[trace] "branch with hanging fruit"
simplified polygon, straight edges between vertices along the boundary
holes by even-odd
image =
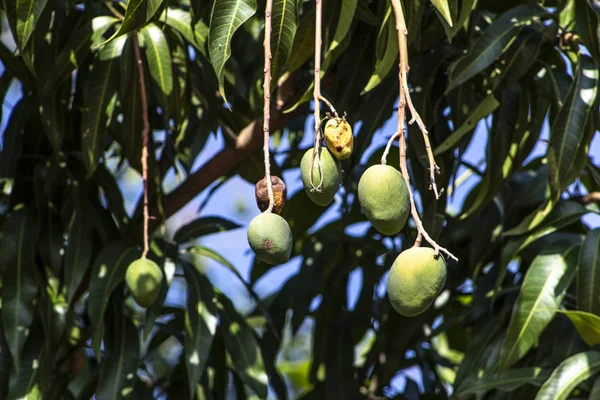
[[[358,199],[365,216],[378,232],[387,236],[397,235],[405,226],[411,215],[417,228],[417,237],[413,246],[402,252],[393,263],[387,281],[387,291],[392,307],[399,313],[406,316],[415,316],[426,311],[441,292],[445,284],[447,273],[444,255],[457,261],[455,256],[435,242],[425,230],[414,201],[408,172],[406,154],[406,107],[411,112],[409,124],[416,123],[421,130],[430,165],[430,187],[437,200],[443,192],[437,189],[435,175],[439,170],[433,155],[427,130],[411,100],[408,85],[408,70],[407,30],[400,0],[391,0],[395,15],[399,49],[399,87],[398,130],[390,139],[383,154],[380,164],[369,167],[360,178],[358,186]],[[320,92],[322,0],[316,0],[315,50],[314,69],[314,146],[304,154],[300,164],[301,178],[306,194],[317,205],[325,207],[331,204],[342,182],[341,161],[349,158],[352,153],[354,139],[351,127],[344,117],[340,118],[335,108]],[[256,198],[259,209],[264,212],[253,219],[248,227],[248,241],[257,258],[269,264],[280,264],[289,261],[293,242],[289,225],[280,215],[287,195],[285,183],[279,178],[270,175],[269,155],[270,67],[271,50],[270,45],[272,0],[267,0],[265,19],[264,136],[265,178],[256,184]],[[399,141],[400,171],[387,164],[387,156],[395,139]],[[323,121],[320,116],[321,101],[331,110]],[[433,247],[420,247],[423,239]],[[324,133],[320,128],[326,119]],[[324,138],[326,146],[321,146]]]

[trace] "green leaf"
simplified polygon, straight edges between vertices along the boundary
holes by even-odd
[[[18,47],[22,53],[29,41],[37,23],[47,3],[47,0],[4,0],[4,6],[6,11],[6,15],[17,43]]]
[[[398,49],[395,20],[392,16],[392,8],[388,7],[385,17],[377,38],[376,57],[375,71],[373,73],[361,94],[365,94],[381,83],[395,65],[398,55]]]
[[[99,16],[86,23],[71,36],[65,46],[60,52],[56,58],[50,74],[50,79],[46,81],[43,87],[43,95],[49,95],[56,87],[56,86],[71,76],[72,71],[82,66],[83,61],[90,52],[91,48],[99,45],[106,31],[112,27],[119,19],[108,16]]]
[[[169,8],[164,11],[160,18],[161,21],[163,21],[181,34],[187,41],[204,55],[206,55],[206,43],[208,35],[208,26],[202,21],[197,21],[194,25],[192,22],[192,18],[189,12],[176,8]]]
[[[443,18],[448,24],[451,28],[453,25],[452,16],[451,14],[448,0],[431,0],[431,2]]]
[[[8,390],[12,361],[8,344],[5,337],[3,326],[0,320],[0,398],[6,398]]]
[[[498,373],[479,377],[471,375],[465,381],[460,391],[456,393],[457,398],[468,397],[467,395],[477,393],[485,393],[494,389],[511,392],[526,384],[540,386],[550,377],[551,370],[544,369],[537,367],[526,367],[506,370]]]
[[[119,241],[110,244],[100,251],[96,257],[92,269],[89,287],[88,312],[91,324],[93,328],[92,343],[92,347],[98,359],[100,358],[100,349],[103,333],[103,320],[105,311],[110,299],[111,295],[115,289],[124,279],[127,267],[134,261],[141,257],[141,251],[135,247],[131,247],[127,242]]]
[[[575,326],[581,337],[590,347],[600,343],[600,317],[590,313],[582,311],[560,311],[558,312],[565,314]]]
[[[259,398],[266,398],[268,390],[267,384],[268,380],[260,347],[252,329],[236,310],[228,299],[221,297],[218,304],[220,309],[220,319],[223,329],[223,336],[227,352],[231,355],[231,359],[235,371],[242,381],[252,389],[257,394]]]
[[[592,8],[588,6],[582,1],[575,1],[575,25],[581,39],[595,61],[596,65],[600,67],[600,38],[598,33],[599,25],[599,17]]]
[[[588,5],[594,10],[599,17],[600,17],[600,1],[596,0],[587,0]]]
[[[341,2],[341,8],[337,22],[336,29],[334,33],[333,38],[325,55],[324,59],[324,65],[328,65],[331,61],[335,50],[343,41],[346,37],[352,24],[357,7],[358,0],[345,0]]]
[[[586,137],[586,123],[594,111],[593,107],[597,96],[600,77],[598,68],[590,57],[580,54],[575,79],[572,84],[563,105],[554,120],[551,127],[547,153],[549,172],[549,181],[552,199],[558,199],[563,191],[573,180],[577,178],[581,170],[574,161],[585,155],[584,151],[589,141]]]
[[[189,389],[192,397],[196,391],[196,386],[200,379],[206,367],[211,349],[213,338],[216,332],[218,311],[214,301],[215,295],[212,285],[205,276],[200,273],[192,266],[184,266],[184,272],[187,285],[186,333],[184,344],[186,369],[188,376]]]
[[[577,304],[579,310],[588,312],[593,314],[600,315],[600,227],[588,232],[581,247],[578,262],[577,289]]]
[[[209,55],[219,83],[219,89],[224,100],[227,101],[225,96],[224,83],[225,64],[231,55],[231,40],[236,30],[246,21],[255,14],[256,8],[256,0],[216,0],[212,10],[208,39]]]
[[[291,53],[298,24],[298,12],[296,0],[274,0],[272,7],[272,33],[271,35],[272,71],[271,92],[277,85],[278,79],[281,77]]]
[[[474,108],[470,115],[466,119],[464,123],[447,138],[435,149],[434,154],[438,155],[453,148],[470,132],[474,130],[477,124],[481,119],[485,118],[495,110],[500,104],[496,99],[492,93],[491,95],[486,96],[478,106]]]
[[[122,296],[118,295],[112,302],[113,308],[107,321],[107,332],[105,339],[106,356],[101,365],[96,396],[97,400],[108,400],[129,398],[132,392],[140,359],[140,346],[138,333],[132,322],[124,313],[122,302]]]
[[[525,217],[521,223],[516,227],[506,231],[502,234],[505,236],[518,236],[533,232],[547,234],[569,225],[577,221],[588,212],[583,205],[574,201],[567,200],[558,202],[555,206],[553,202],[548,202],[544,203],[529,215]],[[541,236],[535,235],[536,238]]]
[[[446,90],[446,94],[484,70],[494,62],[508,47],[516,38],[522,28],[528,24],[532,18],[541,16],[548,13],[544,8],[536,4],[525,4],[513,8],[503,14],[497,19],[484,31],[483,35],[477,38],[470,48],[467,54],[454,62],[449,69],[450,73],[448,86]]]
[[[65,283],[67,291],[67,298],[69,303],[72,302],[74,296],[82,280],[89,268],[92,255],[92,251],[91,222],[88,218],[83,207],[79,207],[75,212],[74,219],[70,227],[68,234],[68,244],[66,248],[64,264]]]
[[[106,45],[99,53],[92,70],[89,78],[88,91],[85,99],[81,125],[83,156],[84,165],[87,171],[87,178],[92,176],[104,152],[104,137],[106,129],[112,118],[117,95],[116,86],[116,73],[118,69],[118,59],[127,38],[123,37]]]
[[[294,72],[304,65],[311,57],[314,53],[315,32],[315,12],[312,8],[308,13],[303,16],[298,25],[290,55],[285,68],[286,74],[290,74]]]
[[[184,243],[202,236],[235,229],[240,228],[241,225],[220,217],[214,216],[210,216],[208,217],[201,217],[179,228],[174,235],[173,240],[179,244]]]
[[[570,246],[565,251],[562,247],[544,250],[534,259],[525,276],[518,298],[514,305],[511,318],[503,344],[500,362],[501,368],[508,368],[522,358],[537,342],[540,335],[553,318],[572,279],[576,270],[576,246]]]
[[[159,89],[159,103],[166,114],[170,115],[173,107],[172,103],[173,85],[173,76],[171,56],[168,43],[162,29],[153,23],[146,26],[141,30],[141,34],[144,40],[145,53],[147,58],[150,75],[153,81]]]
[[[538,400],[564,400],[568,399],[570,394],[580,383],[594,375],[600,370],[600,352],[594,351],[590,351],[577,354],[570,357],[563,361],[554,371],[550,377],[541,388],[535,399]]]
[[[20,355],[27,338],[28,331],[32,322],[34,301],[37,293],[37,285],[34,278],[36,249],[39,232],[39,225],[31,210],[27,208],[21,208],[12,212],[3,226],[3,233],[0,245],[2,249],[0,257],[0,268],[3,272],[2,279],[2,301],[1,316],[6,340],[15,365],[20,365]]]
[[[18,370],[18,374],[14,375],[11,381],[8,394],[6,398],[12,400],[23,399],[30,400],[28,399],[36,400],[42,398],[39,388],[39,382],[40,369],[38,368],[39,362],[43,355],[44,351],[44,344],[43,329],[37,325],[37,329],[33,329],[26,342]]]
[[[118,37],[141,27],[151,20],[157,12],[164,0],[129,0],[127,6],[123,21],[117,31],[107,40],[102,44],[105,44]]]

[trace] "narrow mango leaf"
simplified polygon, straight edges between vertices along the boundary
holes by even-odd
[[[223,327],[223,336],[227,352],[231,355],[231,359],[236,373],[244,383],[252,389],[257,394],[259,398],[266,398],[268,390],[268,380],[264,365],[261,349],[252,329],[243,318],[235,309],[229,299],[221,297],[218,302],[220,319]]]
[[[157,13],[164,0],[129,0],[127,6],[123,21],[117,31],[102,44],[106,44],[110,41],[118,37],[141,27],[151,20],[153,16]]]
[[[577,286],[577,304],[579,310],[588,312],[593,314],[600,315],[600,227],[588,232],[580,250],[578,265]]]
[[[135,247],[132,247],[127,243],[121,241],[108,244],[96,257],[92,268],[89,289],[88,312],[93,330],[92,343],[92,347],[98,359],[100,358],[100,349],[103,333],[103,320],[104,314],[112,293],[118,285],[123,281],[126,270],[130,263],[141,257],[141,251]]]
[[[473,10],[477,5],[477,0],[463,0],[461,3],[460,13],[458,14],[458,18],[452,27],[451,32],[453,38],[467,22]]]
[[[65,278],[65,283],[67,290],[67,299],[70,304],[82,280],[89,268],[92,255],[92,250],[91,223],[85,214],[83,207],[81,207],[75,211],[74,219],[68,233],[68,245],[66,246],[64,270]]]
[[[360,94],[365,94],[381,83],[394,66],[398,56],[398,49],[396,29],[395,24],[395,20],[392,16],[392,8],[390,5],[387,9],[382,26],[377,37],[376,58],[375,70],[366,85]]]
[[[548,161],[549,181],[552,199],[558,200],[562,192],[573,180],[577,178],[581,170],[575,167],[578,163],[573,162],[582,154],[592,137],[586,138],[586,124],[592,112],[594,112],[593,107],[597,97],[600,75],[598,68],[590,57],[580,54],[575,79],[572,83],[564,103],[554,120],[551,127],[547,153]]]
[[[123,37],[108,44],[100,51],[92,69],[89,81],[88,92],[84,104],[81,127],[82,135],[83,159],[88,178],[92,176],[104,152],[104,137],[106,129],[112,118],[117,95],[116,88],[116,74],[118,67],[118,58],[121,53],[126,38]]]
[[[600,66],[600,38],[598,33],[599,25],[599,17],[592,8],[587,5],[582,1],[575,1],[575,25],[578,33],[586,47],[595,61],[597,66]]]
[[[550,377],[552,370],[544,369],[537,367],[528,367],[526,368],[519,368],[502,371],[496,374],[489,375],[479,378],[475,375],[467,378],[462,386],[462,390],[456,393],[457,398],[468,397],[473,394],[478,393],[482,394],[494,389],[511,392],[526,384],[540,386]]]
[[[341,2],[341,8],[337,23],[336,29],[334,33],[332,41],[324,57],[324,65],[328,65],[331,61],[331,58],[334,53],[334,51],[343,41],[346,37],[352,24],[357,7],[358,0],[345,0]]]
[[[470,132],[474,130],[477,124],[481,119],[485,118],[495,110],[500,104],[496,99],[492,93],[484,98],[480,104],[476,107],[473,110],[462,125],[457,129],[435,149],[434,154],[438,155],[448,150],[453,148]]]
[[[209,56],[219,82],[219,89],[224,100],[226,101],[224,86],[224,73],[226,61],[231,57],[231,40],[236,30],[256,12],[256,0],[217,0],[214,4],[211,16],[208,40]]]
[[[208,35],[208,26],[202,21],[196,21],[194,25],[192,22],[192,17],[189,12],[176,8],[169,8],[164,11],[160,18],[161,21],[163,21],[181,34],[187,41],[204,55],[206,55],[206,43]]]
[[[184,243],[202,236],[225,231],[236,229],[241,227],[241,225],[220,217],[214,216],[207,217],[201,217],[179,228],[174,235],[173,240],[179,244]]]
[[[528,24],[532,18],[541,16],[547,13],[544,8],[536,4],[524,4],[511,9],[502,15],[491,25],[484,31],[483,35],[477,38],[466,55],[455,61],[450,68],[449,83],[445,93],[447,94],[457,87],[488,67],[501,55],[516,38],[522,28]]]
[[[567,200],[561,201],[555,204],[551,201],[544,203],[528,216],[526,216],[522,222],[514,228],[503,232],[503,236],[520,236],[528,233],[546,231],[550,233],[575,222],[588,212],[583,205],[574,201]]]
[[[590,313],[582,311],[559,311],[567,316],[575,326],[581,337],[590,347],[600,343],[600,317]]]
[[[2,281],[2,310],[1,315],[5,336],[15,366],[21,365],[20,355],[27,338],[33,315],[33,303],[37,293],[37,285],[34,278],[35,266],[36,248],[39,232],[39,224],[32,211],[27,208],[21,208],[12,212],[4,224],[0,247],[2,251],[0,255],[0,268],[3,272]]]
[[[17,43],[18,48],[22,51],[24,50],[47,3],[47,0],[5,0],[4,3],[6,14],[8,20],[12,31]]]
[[[6,398],[8,391],[12,361],[8,344],[5,337],[1,320],[0,322],[0,398]]]
[[[18,369],[18,374],[14,375],[9,387],[9,392],[6,399],[15,400],[19,399],[34,400],[42,398],[39,385],[40,371],[38,367],[40,359],[42,359],[44,351],[44,342],[43,329],[37,325],[37,329],[33,329],[26,342]]]
[[[96,396],[98,400],[126,399],[132,394],[140,358],[140,344],[137,330],[131,321],[124,313],[122,302],[122,296],[116,296],[112,303],[113,309],[107,322],[107,333],[105,337],[106,358],[101,365]]]
[[[148,64],[150,75],[153,81],[159,89],[158,99],[163,110],[168,115],[172,114],[173,103],[173,76],[171,56],[168,43],[162,30],[156,24],[152,23],[143,28],[141,32],[144,42],[145,52]]]
[[[289,75],[304,65],[311,57],[314,53],[315,32],[315,10],[311,9],[307,14],[302,17],[298,26],[292,47],[291,53],[285,68],[285,74]]]
[[[554,371],[550,377],[541,388],[534,400],[564,400],[568,399],[570,394],[580,383],[594,375],[600,370],[600,352],[596,351],[589,351],[576,354],[563,361]]]
[[[298,24],[298,12],[296,0],[274,0],[272,8],[272,26],[271,43],[272,63],[271,67],[272,71],[271,92],[277,85],[277,83],[284,70],[291,52]]]
[[[212,285],[205,276],[200,273],[192,266],[184,266],[184,271],[188,292],[186,314],[186,335],[184,343],[185,361],[190,393],[193,398],[196,391],[196,387],[206,367],[210,353],[213,339],[216,331],[218,310],[214,302],[215,294]]]
[[[440,14],[450,27],[454,26],[453,25],[452,17],[448,0],[431,0],[431,2]]]
[[[91,48],[99,45],[106,31],[112,27],[119,19],[108,16],[99,16],[86,23],[71,36],[65,46],[58,55],[52,67],[52,71],[49,76],[51,78],[44,84],[43,91],[44,96],[50,94],[56,87],[59,84],[71,76],[72,71],[80,67],[84,58],[89,54]]]
[[[508,368],[522,358],[538,340],[540,335],[553,318],[572,279],[576,270],[576,260],[577,254],[575,246],[570,246],[566,250],[555,247],[542,251],[533,261],[526,274],[518,298],[514,305],[511,318],[504,341],[501,354],[500,364],[503,369]]]

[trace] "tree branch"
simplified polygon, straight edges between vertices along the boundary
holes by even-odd
[[[408,85],[408,77],[409,67],[408,60],[407,31],[406,24],[400,0],[391,0],[396,20],[396,28],[398,36],[399,56],[400,60],[399,65],[399,95],[398,118],[398,130],[389,141],[381,161],[382,164],[386,165],[386,157],[392,142],[397,136],[399,140],[400,164],[401,171],[407,186],[411,208],[411,214],[415,222],[418,233],[414,246],[420,246],[423,237],[430,245],[432,245],[437,255],[443,252],[451,258],[458,261],[456,257],[446,249],[440,246],[429,236],[424,227],[417,211],[410,183],[407,165],[406,154],[406,140],[405,136],[406,130],[406,107],[408,107],[413,118],[408,122],[410,124],[416,121],[423,135],[430,165],[430,179],[431,187],[437,199],[440,198],[435,180],[435,173],[439,173],[439,169],[435,162],[429,140],[428,133],[422,120],[414,108],[410,96]]]
[[[270,144],[270,136],[269,132],[270,116],[271,81],[271,26],[272,0],[266,0],[265,17],[264,57],[264,76],[263,89],[264,93],[263,128],[264,135],[263,140],[263,146],[265,173],[269,202],[266,212],[272,212],[274,205],[274,197],[271,179],[269,146]]]

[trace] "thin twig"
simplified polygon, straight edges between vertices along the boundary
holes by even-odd
[[[149,218],[148,195],[148,150],[150,127],[148,113],[147,94],[145,84],[143,64],[140,51],[137,31],[134,31],[132,36],[133,42],[134,52],[138,70],[138,77],[142,109],[143,127],[143,143],[141,160],[142,168],[144,207],[143,230],[143,242],[144,240],[142,258],[146,258],[149,251],[149,231],[148,227],[150,216]]]
[[[114,16],[121,20],[125,19],[124,18],[124,15],[117,10],[110,2],[111,1],[105,1],[104,4]]]
[[[411,123],[416,121],[423,135],[427,152],[429,156],[431,187],[435,194],[437,199],[439,195],[435,181],[435,173],[440,172],[435,162],[429,141],[428,134],[423,122],[412,104],[408,88],[408,74],[409,68],[408,61],[407,34],[408,34],[400,0],[391,0],[395,15],[396,21],[396,28],[398,36],[399,54],[400,59],[399,68],[399,83],[398,130],[390,140],[382,158],[382,165],[386,162],[385,158],[389,149],[391,142],[396,136],[399,137],[400,167],[403,176],[407,186],[411,208],[411,214],[415,222],[418,234],[414,244],[415,247],[419,247],[423,238],[434,248],[436,254],[439,255],[441,251],[454,260],[459,261],[456,257],[446,249],[438,245],[428,234],[425,229],[417,211],[410,183],[407,165],[406,154],[406,141],[405,136],[406,128],[405,124],[406,120],[406,107],[407,104],[412,116]]]
[[[334,114],[335,118],[339,118],[339,115],[334,107],[330,101],[320,94],[319,95],[319,100],[324,102],[329,108],[332,114]],[[315,107],[317,106],[316,104]]]
[[[400,131],[399,133],[398,131],[393,134],[391,138],[389,139],[383,154],[382,153],[381,162],[382,166],[387,164],[387,157],[394,141],[395,140],[400,136]]]
[[[321,57],[322,37],[322,0],[315,0],[316,4],[315,37],[314,77],[314,89],[313,93],[314,105],[314,128],[315,132],[314,137],[314,147],[311,162],[310,177],[311,191],[321,192],[322,190],[323,179],[322,166],[320,158],[319,149],[321,141],[321,129],[320,106],[320,102],[323,98],[320,91],[321,87],[320,76]],[[315,187],[313,180],[313,174],[315,160],[317,161],[319,169],[320,179],[319,185]]]
[[[263,122],[264,142],[263,150],[264,154],[265,178],[267,185],[269,201],[269,205],[266,212],[272,212],[274,205],[274,197],[271,179],[269,146],[270,142],[269,124],[270,122],[271,74],[271,28],[272,0],[267,0],[265,11],[265,27],[264,50],[264,80],[263,84],[264,98],[264,118]]]

